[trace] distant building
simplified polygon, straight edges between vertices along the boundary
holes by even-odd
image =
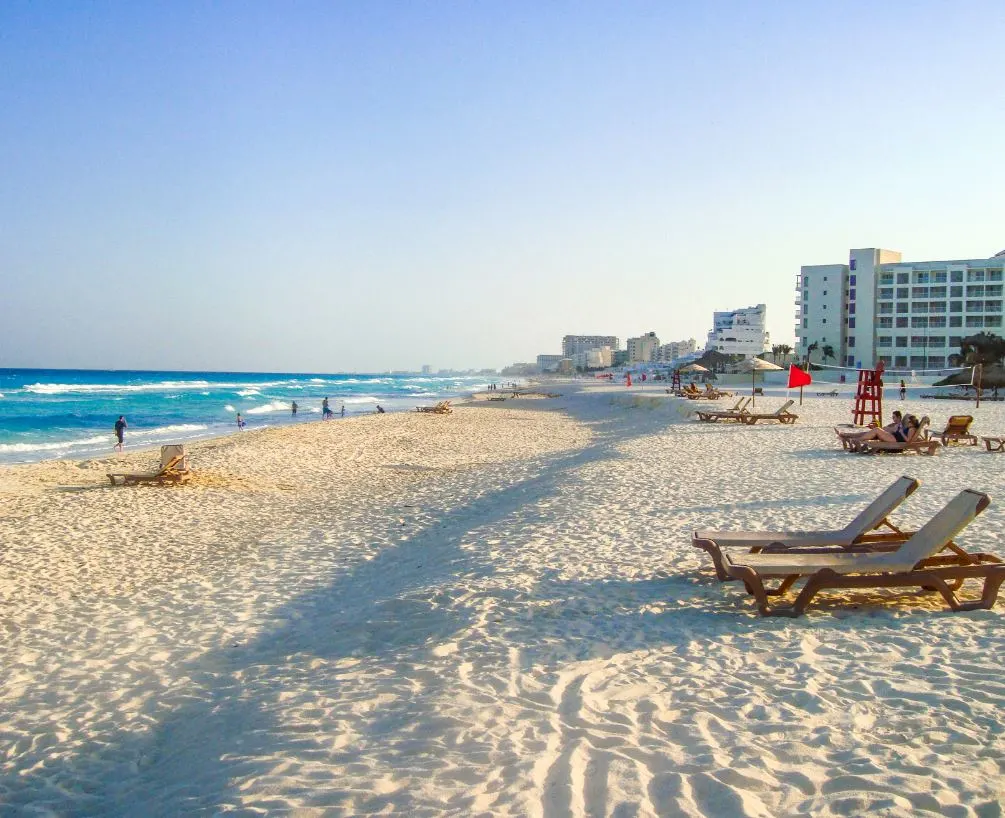
[[[629,361],[629,355],[627,350],[614,350],[612,354],[612,366],[616,367],[628,365]]]
[[[615,336],[585,335],[568,335],[563,338],[562,345],[562,357],[570,358],[577,353],[608,346],[613,352],[619,349],[619,338]]]
[[[649,332],[644,335],[628,339],[627,344],[628,357],[629,363],[645,363],[652,362],[657,360],[660,346],[660,341],[654,332]]]
[[[562,355],[557,355],[543,354],[537,356],[537,365],[541,372],[554,372],[558,371],[560,362],[564,359]]]
[[[540,371],[536,363],[522,362],[518,362],[506,367],[501,370],[501,375],[520,376],[528,376],[538,374]]]
[[[595,349],[591,349],[580,353],[576,353],[571,359],[575,368],[583,370],[588,369],[596,369],[607,368],[612,365],[613,353],[610,347],[605,346]]]
[[[697,351],[697,344],[696,339],[692,338],[686,340],[676,341],[665,344],[660,347],[658,359],[663,362],[670,363],[693,353]]]
[[[960,345],[963,338],[984,331],[1001,335],[1005,310],[1005,251],[986,259],[904,262],[899,251],[868,248],[850,250],[848,264],[802,266],[797,280],[796,353],[805,357],[811,344],[818,344],[812,360],[824,363],[822,348],[831,346],[835,357],[826,363],[871,369],[878,360],[895,369],[939,369],[960,364]]]
[[[559,362],[558,374],[563,375],[570,375],[574,374],[574,368],[572,360],[568,358],[564,358]]]
[[[426,375],[430,375],[432,372],[432,368],[430,364],[426,364],[421,366],[421,374]]]
[[[713,312],[713,329],[708,334],[705,350],[713,350],[728,355],[743,355],[747,357],[754,357],[770,350],[769,334],[766,329],[766,304],[759,304],[755,306],[724,312]]]

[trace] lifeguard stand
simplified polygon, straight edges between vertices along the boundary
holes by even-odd
[[[681,378],[679,370],[674,370],[672,377],[671,384],[671,390],[676,392],[681,390]]]
[[[867,425],[867,419],[876,421],[877,424],[882,424],[882,394],[883,386],[882,377],[884,370],[884,363],[880,361],[875,370],[859,370],[853,417],[853,422],[857,425]]]

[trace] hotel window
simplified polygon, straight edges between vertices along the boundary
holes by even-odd
[[[896,297],[899,299],[907,299],[909,294],[909,288],[905,287],[898,287],[896,291]]]
[[[854,356],[850,354],[849,354],[846,359],[846,366],[850,367],[854,366]]]
[[[851,274],[849,278],[849,283],[852,287],[856,286],[856,281],[857,277],[855,274]]]
[[[906,336],[897,336],[895,339],[895,346],[898,348],[906,348],[908,345],[908,340]]]
[[[1001,270],[992,269],[988,270],[988,274],[987,281],[995,281],[999,282],[1003,281],[1003,271]]]
[[[987,285],[985,289],[985,295],[988,297],[999,297],[1003,295],[1003,289],[1002,285]]]
[[[878,313],[881,315],[885,315],[892,314],[893,310],[893,303],[883,303],[878,305]]]
[[[855,346],[855,336],[848,336],[847,341],[847,347],[850,348],[854,348]]]
[[[929,304],[930,312],[935,313],[946,313],[946,303],[942,301],[934,301]]]
[[[808,319],[803,318],[803,328],[807,328],[808,326]]]
[[[930,288],[930,298],[945,299],[946,295],[946,286],[940,287],[934,287]]]
[[[958,316],[951,316],[949,320],[949,327],[962,327],[962,316],[956,315]]]
[[[984,320],[982,316],[966,316],[965,326],[968,328],[979,328],[984,326]]]
[[[949,301],[949,311],[952,313],[959,313],[963,311],[961,301]]]
[[[878,296],[879,299],[892,299],[893,295],[893,288],[889,287],[884,288],[880,288]]]
[[[856,304],[851,302],[848,306],[848,313],[851,314],[855,314],[856,310]]]
[[[877,347],[890,347],[892,344],[892,340],[891,336],[878,336],[877,341]]]
[[[879,279],[879,285],[888,285],[893,284],[893,277],[892,273],[882,273]]]
[[[896,322],[896,328],[904,328],[908,327],[909,318],[905,317],[897,317]]]
[[[919,287],[917,286],[912,288],[912,298],[918,299],[919,298],[923,298],[927,299],[929,296],[929,287]]]
[[[911,313],[922,314],[927,314],[929,311],[927,302],[913,302],[911,308]]]
[[[955,285],[950,287],[950,298],[961,298],[963,295],[963,285]]]
[[[971,285],[966,287],[966,294],[968,298],[979,297],[983,297],[985,293],[983,285]]]
[[[938,283],[945,283],[947,279],[947,275],[946,271],[938,271],[933,274],[933,282]]]
[[[923,328],[928,326],[928,317],[912,317],[911,322],[911,327],[916,328]]]
[[[945,365],[945,358],[942,356],[929,356],[926,364],[926,368],[931,369],[942,369]]]
[[[963,272],[958,270],[951,272],[950,277],[951,282],[963,282]]]
[[[934,347],[942,347],[946,346],[946,340],[945,336],[931,336],[928,338],[928,342],[927,346],[931,348]]]
[[[822,294],[823,296],[827,296],[828,295],[828,291],[827,290],[823,290]]]
[[[919,271],[915,273],[917,283],[925,284],[929,282],[929,272],[925,271]]]
[[[888,317],[882,317],[878,319],[877,327],[882,328],[892,328],[893,324],[892,318]]]
[[[855,289],[851,289],[849,295],[849,300],[851,301],[855,301],[856,299],[856,291]]]
[[[856,320],[855,317],[851,317],[847,319],[847,326],[850,328],[855,328],[856,324]]]
[[[982,268],[978,270],[967,270],[967,282],[983,282],[985,279],[985,272]]]
[[[929,318],[929,327],[936,328],[944,328],[946,325],[946,320],[945,316],[934,316]]]
[[[823,320],[822,318],[822,323],[825,324],[827,323],[827,319],[825,317]]]
[[[896,312],[901,314],[905,314],[909,312],[909,304],[906,302],[898,302],[896,305]]]
[[[909,284],[909,273],[897,273],[897,284]]]
[[[897,367],[904,368],[907,366],[907,356],[896,356],[894,365]]]
[[[923,347],[927,346],[927,338],[924,336],[911,336],[911,347]]]
[[[994,300],[989,300],[984,302],[985,312],[1002,312],[1002,301]]]
[[[971,313],[979,312],[983,312],[984,305],[982,301],[971,300],[966,302],[966,312]]]
[[[889,367],[892,366],[892,356],[885,356],[881,355],[878,360],[882,361],[885,367]]]
[[[962,336],[949,336],[949,346],[953,348],[960,348],[962,341]]]
[[[1002,318],[999,314],[995,316],[985,316],[984,323],[985,327],[1000,327],[1002,322]]]
[[[910,367],[916,369],[923,369],[925,366],[925,356],[911,356],[910,361]]]

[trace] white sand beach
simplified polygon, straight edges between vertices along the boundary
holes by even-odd
[[[917,526],[964,487],[988,492],[994,502],[957,540],[966,547],[1005,555],[1005,456],[957,446],[935,455],[858,456],[841,451],[831,426],[851,420],[849,399],[807,397],[795,426],[699,424],[687,418],[695,405],[651,390],[566,386],[561,398],[473,402],[448,415],[390,414],[247,433],[188,446],[195,475],[186,486],[110,487],[105,472],[154,466],[157,452],[0,468],[0,814],[158,816],[205,814],[479,816],[1001,816],[1005,811],[1005,594],[995,610],[951,614],[937,595],[900,591],[824,594],[802,619],[760,618],[741,585],[717,583],[706,557],[688,544],[693,528],[840,528],[901,473],[919,478],[921,487],[894,516],[905,525]],[[1005,434],[1005,404],[909,403],[938,430],[951,413],[974,413],[977,434]],[[757,401],[772,410],[783,402],[780,392]]]

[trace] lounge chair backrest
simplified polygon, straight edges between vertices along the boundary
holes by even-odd
[[[187,457],[184,445],[179,444],[161,445],[160,462],[160,466],[162,470],[168,467],[177,468],[183,470],[188,469]],[[175,461],[175,458],[181,458],[181,461]]]
[[[945,430],[942,434],[964,434],[968,431],[969,427],[973,421],[973,417],[968,415],[956,415],[950,416]]]
[[[746,407],[748,406],[752,399],[749,395],[748,397],[743,398],[739,405],[739,408],[735,411],[741,412],[745,411]]]
[[[785,414],[790,407],[794,404],[794,400],[789,400],[775,412],[776,415],[780,415]]]
[[[907,476],[902,476],[885,490],[844,528],[843,532],[852,540],[861,535],[871,531],[879,526],[887,516],[918,488],[919,483],[917,479]]]
[[[952,500],[898,549],[884,554],[876,562],[887,564],[912,566],[921,560],[936,554],[990,504],[990,497],[986,494],[967,489],[963,491]]]

